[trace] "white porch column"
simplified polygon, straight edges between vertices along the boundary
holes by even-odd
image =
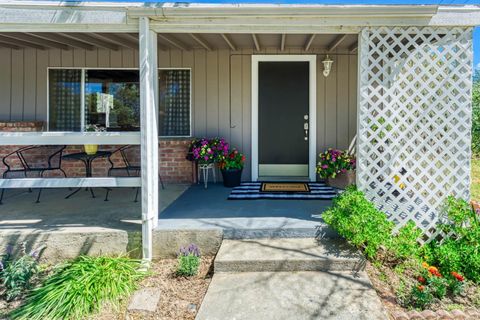
[[[149,18],[145,17],[139,17],[139,55],[140,77],[140,96],[141,118],[141,170],[142,192],[142,257],[147,260],[152,260],[153,236],[153,228],[155,228],[158,222],[158,141],[157,110],[157,98],[156,90],[158,90],[157,81],[158,76],[157,65],[157,37],[156,33],[150,30],[149,22]]]

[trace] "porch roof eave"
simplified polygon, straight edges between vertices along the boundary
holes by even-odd
[[[0,0],[0,31],[9,31],[88,32],[93,30],[104,32],[138,32],[138,17],[148,17],[152,19],[152,29],[158,32],[214,32],[251,33],[254,29],[256,33],[293,33],[304,32],[306,27],[312,32],[330,32],[340,28],[357,32],[361,28],[369,26],[471,26],[480,25],[480,5],[460,6],[414,5],[285,5],[263,4],[186,4],[133,2],[129,3],[115,2],[108,3],[82,2],[65,3],[46,1],[22,1]]]

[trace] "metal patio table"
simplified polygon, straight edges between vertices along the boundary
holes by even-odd
[[[88,154],[84,152],[74,153],[63,155],[61,159],[68,161],[80,161],[84,163],[85,167],[86,177],[92,177],[92,163],[95,159],[100,158],[105,158],[111,155],[113,153],[109,151],[98,151],[94,154]],[[72,196],[82,189],[81,186],[64,198],[67,199]],[[93,198],[96,198],[92,188],[88,187],[87,189],[89,189]]]

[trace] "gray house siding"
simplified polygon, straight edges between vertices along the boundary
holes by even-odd
[[[251,140],[251,56],[254,52],[250,48],[236,51],[224,50],[207,51],[203,49],[195,49],[190,51],[171,50],[165,51],[159,50],[159,68],[192,68],[192,127],[194,136],[221,136],[229,140],[231,144],[244,152],[250,159]],[[35,120],[47,121],[47,67],[80,67],[131,68],[138,67],[138,51],[131,49],[124,49],[117,51],[102,49],[89,50],[77,49],[67,51],[58,49],[41,50],[31,49],[15,50],[0,48],[0,120],[24,121]],[[335,60],[330,74],[326,79],[322,74],[323,68],[321,61],[326,54],[318,51],[317,70],[317,153],[329,147],[346,149],[356,132],[357,86],[357,55],[343,52],[334,52],[329,55]],[[267,48],[255,53],[262,54],[301,54],[305,52],[300,49],[288,49],[284,51],[274,48]],[[244,177],[250,177],[250,166],[246,166]]]

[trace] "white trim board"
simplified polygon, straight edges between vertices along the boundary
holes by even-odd
[[[262,61],[276,61],[280,62],[299,61],[304,61],[309,62],[309,177],[310,181],[316,181],[316,94],[316,55],[252,55],[252,85],[251,89],[252,95],[252,99],[251,103],[252,109],[252,132],[251,130],[252,147],[251,166],[252,164],[251,177],[252,181],[258,181],[258,118],[258,64]]]

